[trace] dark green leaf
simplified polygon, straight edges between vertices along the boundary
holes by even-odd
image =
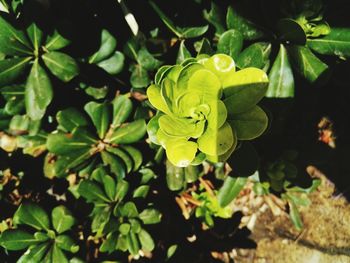
[[[311,49],[320,54],[327,55],[334,55],[340,57],[350,57],[350,28],[332,28],[330,33],[324,37],[320,38],[308,39],[307,44]]]
[[[153,250],[155,246],[154,242],[151,235],[146,231],[146,230],[142,229],[141,230],[138,234],[139,239],[141,244],[142,249],[149,252]]]
[[[106,194],[110,200],[114,200],[116,195],[116,185],[115,181],[112,177],[108,175],[104,175],[102,178],[104,189],[104,190]]]
[[[245,40],[255,40],[260,38],[264,36],[264,32],[259,29],[256,25],[242,16],[236,11],[231,7],[229,7],[227,11],[226,21],[228,30],[229,29],[234,29],[239,30],[242,34]]]
[[[25,32],[20,31],[15,28],[1,16],[0,17],[0,52],[5,54],[8,55],[32,55],[32,49],[29,41],[24,33]]]
[[[148,71],[156,70],[161,64],[161,62],[159,60],[155,59],[153,55],[144,47],[142,47],[138,52],[137,56],[137,60],[140,66],[144,69]]]
[[[17,263],[24,263],[41,262],[44,256],[47,252],[49,248],[50,244],[48,243],[42,243],[44,244],[39,244],[35,246],[30,247],[18,260]]]
[[[36,23],[32,23],[27,29],[27,33],[30,40],[35,51],[38,55],[39,49],[41,46],[43,38],[43,33]]]
[[[141,119],[123,125],[118,128],[107,138],[106,139],[107,142],[118,144],[128,144],[136,142],[143,138],[146,132],[146,125],[145,120]]]
[[[105,151],[104,151],[100,153],[104,164],[109,166],[113,174],[114,173],[117,177],[118,178],[124,178],[126,174],[126,168],[124,162],[117,156],[113,154],[111,154]]]
[[[46,212],[42,208],[35,204],[31,203],[25,203],[27,204],[22,204],[17,210],[14,216],[13,220],[15,224],[25,224],[30,226],[38,230],[49,230],[50,226],[50,222],[49,217]]]
[[[35,60],[28,78],[27,80],[25,92],[25,100],[26,110],[29,117],[34,120],[38,120],[42,118],[45,113],[47,107],[50,103],[53,97],[53,92],[51,82],[47,74],[43,68],[39,64],[38,60]]]
[[[225,30],[224,23],[224,19],[222,15],[222,13],[219,6],[212,1],[211,2],[211,8],[209,12],[206,10],[204,10],[203,14],[205,19],[214,26],[216,31],[216,35],[221,35]]]
[[[131,72],[130,82],[133,88],[143,88],[147,86],[148,86],[151,81],[146,69],[145,69],[139,65],[133,65],[130,70],[131,70],[132,74]]]
[[[249,46],[241,52],[237,58],[236,63],[237,66],[242,69],[245,68],[251,67],[255,67],[260,69],[264,69],[266,65],[267,65],[269,61],[269,57],[271,50],[271,44],[269,43],[263,42],[259,42],[253,44]]]
[[[109,105],[106,103],[101,103],[103,104],[97,103],[92,101],[92,102],[87,103],[84,107],[84,109],[88,114],[93,122],[94,125],[97,131],[97,133],[100,139],[102,139],[105,137],[106,133],[109,128],[110,124],[110,112]]]
[[[21,250],[26,248],[31,245],[38,243],[38,242],[34,237],[33,235],[29,233],[22,230],[14,229],[16,230],[7,230],[2,233],[0,237],[0,245],[4,247],[5,249],[10,250]]]
[[[137,171],[140,167],[142,163],[143,159],[141,151],[131,146],[125,145],[124,145],[120,147],[120,148],[128,153],[131,157],[133,161],[133,167],[132,171]]]
[[[142,185],[140,186],[134,190],[133,194],[133,198],[145,198],[147,195],[149,191],[150,187],[151,186],[146,185]]]
[[[51,251],[52,255],[52,259],[51,259],[52,261],[50,262],[52,262],[69,263],[67,258],[60,248],[55,244],[52,247]]]
[[[59,125],[58,124],[58,129],[59,129],[65,132],[72,132],[76,127],[83,126],[87,126],[89,123],[88,119],[81,112],[74,108],[67,108],[67,109],[60,111],[56,114],[56,118]]]
[[[228,176],[225,180],[223,186],[219,189],[218,193],[218,197],[219,203],[221,207],[224,207],[230,204],[238,195],[245,185],[247,181],[247,178],[241,177],[235,178]]]
[[[166,167],[166,179],[168,187],[170,190],[175,191],[179,190],[183,188],[185,183],[184,172],[184,168],[175,166],[168,161],[167,160]]]
[[[33,58],[29,57],[25,57],[23,58],[12,58],[1,60],[0,61],[0,86],[4,86],[8,84],[10,84],[17,80],[21,76],[22,76],[29,64],[29,61]]]
[[[55,238],[55,243],[59,248],[67,251],[72,253],[76,253],[79,249],[79,247],[70,236],[64,235],[60,235]]]
[[[120,209],[120,215],[124,217],[130,218],[134,218],[138,216],[139,214],[136,205],[132,202],[128,201],[130,202],[126,202]]]
[[[305,45],[306,43],[306,35],[302,27],[294,20],[289,18],[285,18],[278,21],[277,27],[279,34],[280,39],[287,42],[287,43],[291,43],[301,45]]]
[[[118,147],[119,148],[113,147],[108,147],[107,145],[107,151],[117,156],[123,161],[125,166],[126,166],[126,172],[129,173],[132,171],[134,163],[132,157],[125,151],[122,148]]]
[[[101,32],[101,43],[98,51],[93,54],[89,59],[89,63],[98,63],[105,59],[106,59],[112,55],[115,50],[117,44],[117,40],[116,39],[108,30],[104,29]]]
[[[185,42],[183,39],[180,43],[178,52],[176,62],[176,64],[180,64],[181,63],[186,59],[191,57],[191,54],[186,47],[184,42]]]
[[[52,219],[52,223],[55,229],[59,234],[64,232],[70,229],[75,223],[75,219],[72,215],[70,211],[65,207],[61,205],[56,207],[52,210],[52,216],[51,214]]]
[[[112,126],[114,127],[118,126],[124,122],[129,117],[133,107],[132,102],[128,97],[127,95],[119,95],[112,101],[113,107],[113,119]]]
[[[206,26],[192,27],[181,28],[181,38],[195,38],[201,36],[206,33],[209,27],[207,26],[209,25],[204,25]]]
[[[312,83],[316,81],[322,77],[325,77],[328,70],[328,66],[319,59],[311,52],[309,48],[301,46],[293,46],[288,49],[292,57],[293,61],[293,65],[302,76]]]
[[[125,197],[127,193],[129,188],[129,184],[128,182],[123,180],[119,180],[117,184],[116,193],[115,201],[116,199],[116,201],[120,201]]]
[[[202,41],[198,42],[196,42],[195,47],[195,48],[197,52],[197,56],[200,55],[211,55],[213,52],[211,45],[208,39],[207,38],[203,38]],[[157,85],[157,82],[156,83]]]
[[[240,31],[233,29],[231,29],[222,34],[219,39],[217,47],[218,48],[218,52],[223,53],[229,55],[234,59],[236,59],[243,46],[243,36]]]
[[[104,192],[98,184],[89,180],[84,180],[80,182],[78,190],[79,194],[85,198],[89,202],[99,201],[106,202],[110,202],[110,201]]]
[[[62,49],[70,44],[70,40],[69,40],[64,37],[56,30],[52,33],[52,34],[47,37],[45,47],[47,49],[50,51]]]
[[[287,52],[284,46],[280,43],[280,49],[276,59],[270,71],[269,76],[269,84],[267,92],[265,97],[278,98],[285,98],[294,97],[294,79],[293,74],[289,60]]]
[[[64,82],[68,82],[73,79],[73,78],[79,74],[79,67],[75,60],[71,57],[66,54],[60,52],[54,51],[46,53],[42,56],[42,57],[45,64],[49,69],[52,73],[54,75]]]
[[[138,255],[140,249],[140,245],[137,237],[135,233],[131,232],[129,232],[127,236],[127,245],[129,252],[133,255]]]

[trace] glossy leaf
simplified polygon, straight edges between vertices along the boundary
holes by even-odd
[[[257,104],[264,96],[266,92],[268,84],[268,78],[265,72],[259,69],[255,68],[246,68],[235,73],[230,76],[224,81],[223,85],[223,89],[225,97],[224,102],[226,106],[229,116],[247,111]]]
[[[244,178],[240,177],[236,178],[228,176],[225,180],[223,186],[219,189],[218,193],[218,197],[219,203],[221,207],[224,207],[230,204],[238,195],[245,185],[247,181],[247,178]]]
[[[58,50],[63,48],[69,45],[70,44],[70,40],[67,39],[63,36],[56,30],[54,32],[47,37],[45,44],[45,48],[50,51]]]
[[[329,34],[321,38],[312,38],[308,39],[307,44],[312,50],[320,54],[327,55],[334,55],[340,57],[350,57],[350,29],[346,28],[332,28]]]
[[[187,49],[185,45],[185,41],[183,39],[180,43],[179,48],[177,55],[176,64],[180,64],[181,63],[186,59],[191,57],[191,54],[188,49]]]
[[[60,235],[55,238],[55,243],[57,246],[57,247],[61,249],[72,253],[76,253],[79,249],[79,247],[71,237],[67,235]]]
[[[14,230],[10,229],[12,230],[7,230],[2,233],[0,237],[0,245],[6,249],[9,250],[21,250],[26,248],[31,245],[38,243],[38,242],[34,237],[33,235],[25,231],[17,229]]]
[[[41,262],[41,261],[47,252],[49,248],[50,244],[48,243],[43,243],[41,244],[37,244],[39,245],[29,247],[27,251],[18,259],[17,263],[24,263],[37,262]]]
[[[286,18],[279,21],[278,20],[277,28],[279,32],[279,36],[281,40],[286,41],[286,42],[301,45],[305,45],[306,43],[306,35],[303,29],[299,24],[299,23],[292,19]]]
[[[63,206],[57,206],[52,210],[52,214],[51,216],[52,218],[52,222],[53,226],[57,232],[59,234],[64,232],[70,229],[75,223],[75,219],[67,208]]]
[[[38,52],[43,40],[43,33],[41,29],[40,29],[36,23],[32,23],[27,29],[27,33],[30,40],[35,51]]]
[[[5,86],[5,85],[13,83],[15,81],[24,74],[25,71],[28,66],[31,59],[30,57],[26,57],[22,58],[12,58],[1,60],[0,61],[0,86]]]
[[[211,1],[211,8],[209,12],[206,10],[204,10],[203,14],[205,19],[214,26],[216,31],[216,35],[221,35],[225,30],[224,23],[220,8],[215,2]]]
[[[47,107],[50,103],[53,97],[53,92],[51,82],[47,74],[43,68],[39,64],[38,60],[35,60],[28,78],[27,80],[25,92],[25,100],[26,110],[28,115],[31,119],[36,120],[41,119],[45,113]]]
[[[116,39],[108,30],[104,29],[101,32],[101,43],[98,51],[97,51],[92,55],[91,55],[89,59],[89,63],[98,63],[105,59],[106,59],[112,55],[115,50],[117,44],[117,40]]]
[[[88,180],[84,180],[80,182],[78,190],[79,194],[86,199],[87,199],[88,202],[100,201],[105,202],[110,202],[110,201],[104,192],[98,184],[92,181]]]
[[[250,110],[246,112],[240,114],[232,115],[228,121],[231,126],[235,131],[239,140],[251,140],[256,138],[260,136],[266,129],[268,125],[268,118],[265,112],[259,107],[255,106]]]
[[[120,147],[117,148],[113,147],[107,147],[106,150],[111,153],[119,157],[123,162],[126,168],[126,172],[129,173],[130,173],[133,168],[133,164],[134,165],[132,157],[124,150]]]
[[[146,251],[152,251],[154,249],[155,245],[151,235],[145,230],[143,229],[141,229],[140,233],[138,235],[141,245],[142,249]]]
[[[161,220],[162,215],[161,214],[158,210],[152,208],[148,208],[144,210],[139,214],[139,218],[141,219],[143,223],[147,225],[150,224],[156,224],[160,222]]]
[[[204,25],[206,26],[192,27],[181,28],[181,38],[195,38],[201,36],[206,33],[209,27],[207,26],[209,25]]]
[[[22,31],[18,30],[14,27],[1,16],[0,17],[0,52],[5,54],[8,55],[21,55],[19,56],[27,55],[31,55],[32,53],[32,49],[29,41],[25,34]]]
[[[140,119],[123,125],[118,128],[108,137],[106,139],[108,142],[118,144],[128,144],[136,142],[143,138],[146,132],[146,124],[144,120]]]
[[[118,178],[124,178],[126,173],[126,168],[124,163],[122,159],[115,155],[105,151],[104,150],[101,154],[102,160],[104,164],[109,166],[111,170],[111,172],[115,174],[117,177]]]
[[[233,29],[231,29],[222,34],[219,39],[217,46],[218,50],[218,52],[223,53],[229,55],[234,59],[236,59],[241,50],[243,46],[243,36],[241,32],[237,30]]]
[[[133,88],[143,88],[150,84],[150,80],[147,70],[142,67],[143,66],[137,65],[135,65],[130,68],[131,72],[130,82]]]
[[[260,69],[264,69],[264,68],[268,62],[269,57],[271,50],[271,44],[269,43],[263,42],[259,42],[253,44],[249,46],[241,52],[237,58],[236,63],[239,68],[244,69],[242,68],[255,67]]]
[[[267,92],[265,97],[278,98],[285,98],[294,97],[294,79],[293,74],[286,49],[281,43],[280,45],[280,49],[276,59],[270,71],[269,76],[269,80],[270,80]]]
[[[318,80],[321,76],[325,75],[328,71],[328,66],[318,58],[311,52],[309,48],[301,46],[293,46],[288,50],[292,57],[294,63],[293,64],[297,71],[305,78],[310,82],[312,83]]]
[[[110,124],[110,110],[108,106],[108,104],[104,103],[100,104],[100,103],[93,102],[89,102],[84,106],[84,110],[87,112],[91,119],[97,131],[97,133],[100,139],[102,139],[105,137],[106,133],[109,128]]]
[[[167,144],[167,149],[166,153],[169,161],[175,165],[176,166],[180,167],[184,167],[188,166],[192,162],[195,157],[197,150],[197,144],[194,142],[189,141],[182,139],[173,139],[175,140],[170,140]]]
[[[56,118],[59,125],[58,128],[59,129],[65,132],[72,132],[76,127],[83,126],[87,126],[89,123],[88,119],[81,112],[74,108],[68,108],[61,111],[60,111],[56,114]]]
[[[184,186],[185,180],[184,175],[185,177],[184,170],[182,167],[178,167],[172,164],[171,162],[167,161],[166,164],[166,179],[168,187],[171,191],[176,191],[182,189]]]
[[[143,159],[142,154],[140,150],[128,145],[124,145],[120,147],[120,148],[128,153],[131,157],[133,161],[133,167],[132,171],[137,171],[140,167],[142,163]]]
[[[112,126],[115,127],[125,122],[130,115],[133,107],[131,100],[125,95],[119,95],[112,101],[113,109],[113,117]]]
[[[242,34],[245,40],[255,40],[260,38],[264,35],[263,31],[258,28],[254,23],[246,19],[230,6],[227,11],[226,20],[226,22],[228,29],[234,29],[239,30]]]
[[[42,208],[35,204],[31,203],[25,203],[27,204],[22,204],[17,210],[15,214],[13,219],[15,224],[25,224],[30,226],[38,230],[49,230],[50,226],[50,221],[48,216],[46,212]]]
[[[235,63],[233,59],[229,56],[224,54],[216,54],[209,58],[201,61],[198,61],[203,64],[205,68],[206,68],[213,72],[221,81],[222,82],[230,76],[236,71],[235,67]]]
[[[54,51],[44,54],[42,57],[45,64],[49,69],[53,75],[54,75],[64,82],[68,82],[73,79],[73,78],[79,74],[79,67],[75,60],[71,57],[64,53]]]
[[[142,47],[138,52],[137,56],[137,60],[140,66],[145,69],[148,70],[154,70],[158,68],[161,64],[161,62],[157,59],[144,47]]]

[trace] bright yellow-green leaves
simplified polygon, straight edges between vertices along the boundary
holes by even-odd
[[[155,77],[155,83],[148,88],[147,93],[150,103],[160,112],[152,118],[148,124],[147,129],[151,142],[158,144],[165,148],[167,156],[170,162],[177,166],[182,167],[199,164],[198,160],[204,160],[203,155],[208,161],[217,162],[227,160],[235,149],[238,140],[249,140],[260,136],[266,128],[268,119],[264,111],[256,105],[263,97],[266,92],[268,81],[266,73],[258,68],[247,68],[236,72],[235,63],[230,56],[223,54],[218,54],[211,57],[202,58],[197,60],[192,58],[185,60],[182,64],[173,66],[164,66],[160,68]]]

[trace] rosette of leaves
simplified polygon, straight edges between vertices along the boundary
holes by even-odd
[[[266,96],[272,98],[294,98],[296,73],[312,84],[324,84],[327,79],[329,68],[315,53],[343,58],[350,56],[350,29],[331,27],[323,18],[324,5],[322,0],[292,1],[281,1],[280,5],[269,6],[274,2],[264,4],[255,11],[250,10],[252,5],[256,5],[256,1],[251,0],[240,3],[235,3],[229,6],[225,14],[218,5],[213,1],[210,11],[204,11],[204,17],[214,26],[218,40],[217,48],[219,52],[232,56],[239,68],[258,67],[268,72],[270,82]],[[264,21],[254,22],[254,12],[263,13]],[[270,10],[280,10],[273,15]],[[246,14],[252,14],[248,18]],[[249,45],[245,46],[246,40]]]
[[[78,188],[78,193],[90,203],[95,204],[91,215],[92,219],[91,226],[92,233],[96,233],[97,238],[103,237],[103,242],[100,247],[100,251],[111,253],[116,250],[127,251],[136,258],[141,250],[149,252],[153,250],[155,246],[152,236],[145,230],[143,225],[160,223],[161,215],[157,210],[150,206],[140,211],[136,205],[135,201],[140,198],[145,198],[149,190],[148,181],[153,177],[143,176],[141,180],[141,185],[132,191],[132,202],[128,196],[129,188],[129,183],[122,179],[117,179],[107,174],[106,168],[100,167],[93,172],[90,179],[81,181]]]
[[[67,208],[63,206],[59,206],[53,209],[51,215],[51,221],[48,213],[36,204],[26,203],[28,204],[22,204],[17,210],[13,218],[16,228],[5,230],[0,237],[0,245],[8,250],[22,250],[27,249],[25,253],[21,256],[17,262],[27,263],[32,262],[63,262],[61,263],[69,262],[66,253],[70,254],[75,253],[80,249],[73,238],[69,235],[68,231],[71,230],[76,221],[75,219]],[[22,228],[22,226],[26,226],[26,228]]]
[[[29,26],[24,30],[17,29],[14,25],[16,23],[10,23],[2,16],[0,16],[0,53],[5,54],[4,58],[0,62],[0,88],[15,83],[21,83],[25,82],[25,89],[23,98],[27,114],[32,120],[39,120],[44,116],[46,109],[53,99],[53,92],[52,83],[50,79],[50,74],[54,75],[63,82],[68,82],[79,74],[79,68],[74,58],[58,50],[60,50],[66,46],[71,42],[55,31],[51,34],[47,35],[34,23]]]
[[[46,145],[49,152],[46,158],[44,170],[46,175],[51,178],[55,176],[61,177],[66,176],[68,172],[72,171],[84,173],[88,173],[94,169],[101,162],[110,168],[111,172],[121,178],[125,177],[125,174],[138,169],[142,162],[142,155],[140,151],[131,145],[143,138],[146,132],[146,124],[144,119],[134,120],[126,123],[133,109],[132,101],[125,95],[119,95],[111,103],[107,102],[102,103],[92,102],[87,103],[84,108],[87,115],[73,108],[68,108],[57,113],[56,117],[58,124],[57,131],[48,135]]]
[[[116,49],[117,45],[117,40],[107,29],[102,29],[99,49],[88,58],[82,60],[90,65],[95,66],[103,70],[113,77],[123,70],[125,57],[123,53],[122,53]],[[94,83],[89,84],[90,79],[88,77],[85,82],[80,82],[80,87],[84,89],[86,93],[96,99],[100,99],[105,98],[108,92],[108,83],[103,83],[100,87]]]
[[[223,54],[218,54],[213,56],[200,59],[188,59],[180,65],[170,66],[164,66],[159,69],[155,77],[155,83],[148,88],[147,93],[150,102],[159,112],[148,122],[148,132],[151,142],[164,146],[168,160],[176,166],[184,167],[199,164],[205,159],[214,162],[222,162],[228,159],[236,147],[238,140],[251,140],[261,135],[267,127],[268,119],[264,111],[256,105],[265,94],[268,83],[268,78],[264,71],[256,68],[249,68],[236,72],[234,61],[231,57]]]

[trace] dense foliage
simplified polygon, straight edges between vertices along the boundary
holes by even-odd
[[[332,77],[333,69],[347,68],[346,60],[350,55],[350,28],[333,26],[331,22],[327,22],[328,6],[320,0],[266,1],[215,1],[195,0],[169,4],[162,1],[32,0],[0,0],[0,163],[0,206],[2,211],[0,229],[1,259],[5,262],[125,262],[129,260],[189,262],[192,257],[197,262],[210,262],[207,243],[223,242],[231,249],[236,245],[230,238],[235,238],[235,199],[243,193],[248,181],[252,183],[255,194],[263,196],[274,195],[281,199],[296,229],[303,230],[303,224],[298,208],[310,204],[308,196],[321,182],[307,176],[294,139],[284,137],[285,128],[291,123],[282,113],[288,113],[290,104],[303,96],[301,89],[321,89]],[[194,233],[199,237],[203,249],[198,252],[185,239]],[[230,224],[223,232],[215,227]]]

